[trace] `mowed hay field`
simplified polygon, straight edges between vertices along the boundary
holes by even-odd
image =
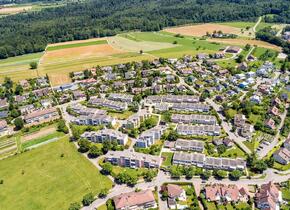
[[[34,54],[29,54],[15,57],[7,58],[9,59],[0,60],[0,82],[4,82],[3,81],[6,76],[11,77],[14,81],[18,81],[22,79],[37,77],[37,71],[33,70],[31,70],[29,66],[30,62],[38,62],[41,57],[44,53],[32,53]]]
[[[190,36],[201,37],[205,35],[206,35],[207,32],[211,33],[214,31],[219,31],[219,30],[225,33],[229,33],[236,34],[236,35],[240,34],[240,28],[234,27],[227,25],[223,25],[211,23],[205,23],[207,24],[203,24],[184,26],[180,27],[168,28],[163,31],[165,31],[176,34],[180,34]]]
[[[82,155],[78,153],[74,145],[68,141],[68,137],[63,137],[61,140],[45,145],[24,153],[0,161],[0,179],[4,180],[0,187],[0,209],[15,209],[28,210],[51,209],[68,209],[71,202],[80,202],[85,194],[92,192],[95,196],[103,188],[111,188],[112,182],[106,177],[100,174],[96,167],[92,164]]]

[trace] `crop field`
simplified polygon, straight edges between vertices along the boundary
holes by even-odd
[[[1,7],[0,5],[0,15],[9,15],[18,13],[27,11],[32,9],[32,6],[28,5],[30,6],[9,6],[5,7],[7,6]]]
[[[86,160],[84,156],[78,153],[74,145],[68,141],[68,137],[64,137],[60,140],[21,154],[16,155],[1,161],[0,168],[0,176],[3,181],[0,192],[1,204],[1,209],[20,209],[24,210],[53,209],[68,209],[71,202],[79,202],[85,194],[91,192],[96,195],[103,188],[111,188],[112,184],[108,178],[100,174],[93,164]]]
[[[240,28],[233,27],[228,25],[224,25],[211,23],[205,23],[207,24],[203,24],[184,26],[180,27],[168,28],[164,30],[171,33],[172,33],[185,35],[199,37],[205,36],[207,32],[211,33],[214,31],[219,31],[219,30],[225,33],[240,34]]]

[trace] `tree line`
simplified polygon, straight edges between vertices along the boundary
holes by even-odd
[[[182,0],[125,0],[94,0],[82,2],[74,2],[67,5],[53,8],[47,8],[40,11],[32,11],[0,18],[0,60],[9,57],[43,51],[48,43],[53,43],[76,40],[80,40],[97,37],[111,36],[123,31],[135,30],[148,31],[157,31],[169,26],[173,26],[190,23],[205,22],[232,21],[253,21],[259,16],[267,14],[274,14],[279,18],[279,22],[289,22],[290,4],[290,0],[255,0],[251,1],[239,0],[190,0],[186,1]]]

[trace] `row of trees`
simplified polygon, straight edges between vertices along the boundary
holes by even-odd
[[[30,53],[43,51],[48,43],[52,43],[76,40],[81,40],[96,37],[112,36],[122,31],[136,30],[147,31],[158,31],[165,27],[179,25],[188,23],[207,22],[215,22],[241,20],[254,20],[259,16],[267,14],[276,14],[278,22],[289,22],[289,2],[282,0],[273,0],[270,2],[267,0],[253,1],[233,0],[212,0],[208,1],[202,0],[191,0],[187,1],[175,0],[171,1],[165,0],[156,1],[152,0],[145,1],[133,0],[94,0],[90,1],[73,2],[65,6],[48,8],[38,11],[29,12],[5,17],[0,19],[0,59]]]

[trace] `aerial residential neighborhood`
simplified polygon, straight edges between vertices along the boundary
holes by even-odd
[[[94,0],[90,1],[0,0],[0,210],[55,210],[235,210],[290,210],[290,48],[289,1],[276,0],[244,1],[219,0],[213,1],[177,1]]]

